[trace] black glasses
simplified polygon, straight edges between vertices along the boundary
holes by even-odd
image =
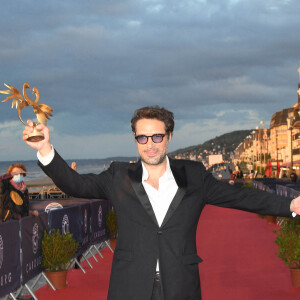
[[[140,135],[139,135],[135,137],[136,141],[140,144],[146,144],[148,142],[148,138],[151,137],[152,141],[155,143],[160,143],[162,142],[165,135],[166,134],[153,134],[152,136]]]

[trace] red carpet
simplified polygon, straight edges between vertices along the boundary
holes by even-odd
[[[210,206],[206,206],[199,223],[197,238],[198,252],[204,261],[199,265],[203,300],[273,300],[293,300],[300,299],[300,289],[293,288],[291,284],[289,269],[276,255],[278,247],[274,242],[276,236],[273,232],[277,225],[268,225],[265,219],[260,219],[257,215],[236,210],[226,209]]]
[[[206,206],[200,220],[197,235],[198,252],[204,261],[199,265],[201,281],[203,300],[300,300],[300,289],[292,288],[288,267],[276,256],[277,248],[274,242],[276,235],[272,232],[277,226],[267,224],[266,220],[258,218],[257,215],[239,211],[210,206]],[[55,291],[50,290],[45,286],[36,292],[36,296],[41,300],[55,299],[56,300],[76,299],[106,300],[112,255],[106,248],[103,252],[104,258],[97,263],[90,259],[94,269],[90,269],[85,263],[84,266],[87,271],[85,275],[79,270],[71,270],[68,275],[68,285],[66,289]]]

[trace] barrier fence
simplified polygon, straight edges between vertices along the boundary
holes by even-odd
[[[52,201],[40,201],[31,203],[31,209],[36,209],[40,212],[38,217],[30,216],[22,218],[20,221],[13,220],[0,223],[0,298],[8,294],[14,299],[22,289],[26,289],[32,295],[34,299],[37,299],[32,291],[37,282],[43,276],[42,261],[42,246],[41,244],[44,230],[48,231],[53,228],[58,229],[63,233],[69,232],[72,233],[76,241],[79,242],[80,246],[74,260],[79,255],[85,255],[88,250],[94,256],[91,250],[93,246],[101,256],[98,245],[105,242],[107,245],[108,235],[105,220],[109,205],[107,200],[67,199],[69,200],[58,200],[54,206]],[[61,209],[53,209],[46,212],[48,206],[56,207],[60,205]],[[36,281],[32,286],[26,285],[31,280]],[[80,265],[81,269],[85,272]]]
[[[260,178],[262,179],[258,179],[252,180],[252,186],[258,189],[262,190],[282,196],[293,198],[299,197],[300,193],[300,182],[292,182],[288,179],[265,178]]]

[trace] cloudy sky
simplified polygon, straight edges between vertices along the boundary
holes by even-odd
[[[53,107],[54,115],[48,124],[51,130],[51,141],[64,158],[103,158],[113,156],[135,156],[137,152],[130,130],[130,121],[133,111],[139,107],[149,105],[161,105],[174,112],[176,124],[173,140],[169,147],[169,151],[188,146],[198,144],[216,136],[235,130],[256,128],[263,119],[268,127],[273,112],[292,106],[297,100],[298,70],[300,58],[300,0],[294,0],[130,0],[77,0],[61,1],[1,0],[0,25],[0,89],[6,89],[3,83],[7,83],[21,90],[24,81],[39,89],[41,97],[40,103],[45,103]],[[35,152],[22,141],[23,126],[18,119],[16,109],[11,109],[11,103],[0,103],[0,160],[35,159]],[[22,111],[23,120],[34,117],[30,107]],[[6,96],[0,95],[2,101]]]

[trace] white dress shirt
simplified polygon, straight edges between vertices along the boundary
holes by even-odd
[[[168,157],[166,157],[167,165],[165,173],[159,179],[159,186],[158,190],[146,182],[149,176],[148,171],[142,162],[143,171],[142,178],[142,183],[152,206],[154,212],[159,226],[161,226],[162,223],[170,205],[178,189],[178,187],[170,167]]]
[[[46,166],[47,165],[53,160],[55,153],[53,146],[51,144],[51,152],[50,152],[45,156],[41,156],[41,155],[38,151],[37,153],[37,157],[39,161],[40,161],[43,166]]]
[[[143,171],[142,178],[142,183],[146,192],[154,212],[159,226],[161,226],[162,223],[171,203],[178,189],[178,187],[171,170],[168,157],[166,157],[167,165],[165,173],[159,179],[159,185],[158,190],[146,182],[149,176],[148,172],[146,168],[142,162]],[[156,271],[159,271],[159,261],[157,261]]]

